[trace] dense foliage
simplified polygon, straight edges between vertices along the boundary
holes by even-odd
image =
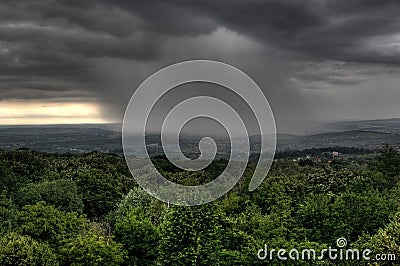
[[[311,159],[298,161],[282,158],[275,161],[271,170],[261,186],[254,192],[248,192],[248,184],[255,166],[255,162],[250,162],[244,176],[230,192],[214,202],[194,207],[170,206],[153,198],[137,186],[122,157],[94,152],[81,155],[59,154],[49,154],[26,150],[0,151],[0,265],[249,265],[282,264],[276,258],[268,261],[259,260],[256,253],[266,245],[272,248],[311,248],[319,250],[336,245],[336,240],[341,237],[347,239],[349,247],[369,248],[375,253],[397,254],[400,259],[400,154],[391,147],[385,147],[380,155],[374,156],[365,156],[357,151],[354,156],[334,159],[328,162]],[[225,168],[227,162],[222,159],[217,160],[204,170],[196,173],[181,171],[172,165],[163,157],[159,156],[153,160],[157,168],[173,182],[196,185],[210,181]],[[286,261],[285,265],[315,265],[317,261]],[[319,153],[317,149],[289,155],[300,156],[304,153]],[[394,265],[400,262],[386,261],[376,265]],[[328,260],[321,260],[319,264],[338,265]]]

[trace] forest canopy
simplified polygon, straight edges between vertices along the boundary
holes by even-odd
[[[257,258],[257,252],[265,246],[288,249],[295,248],[310,248],[321,250],[329,246],[335,246],[337,238],[345,238],[351,248],[368,248],[375,252],[400,255],[400,154],[391,147],[386,147],[381,154],[374,156],[361,155],[335,161],[306,163],[284,158],[275,161],[270,172],[260,187],[252,193],[247,188],[255,166],[254,162],[250,162],[242,178],[230,192],[214,202],[199,206],[190,207],[174,206],[154,199],[139,187],[127,167],[123,157],[96,152],[78,155],[66,154],[50,154],[27,150],[0,151],[0,265],[249,265],[282,264],[280,260],[264,261]],[[152,160],[158,169],[170,180],[178,183],[195,185],[210,181],[225,168],[227,161],[223,159],[216,160],[204,170],[194,173],[183,171],[173,167],[164,157],[160,156]],[[315,265],[315,261],[286,261],[294,265]],[[326,265],[338,265],[327,259],[317,262]],[[383,261],[377,265],[392,265],[393,261]]]

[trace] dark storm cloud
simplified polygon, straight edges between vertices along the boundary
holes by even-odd
[[[400,29],[400,21],[398,17],[400,6],[397,1],[369,1],[315,0],[293,1],[284,0],[262,1],[210,1],[120,1],[103,1],[103,5],[117,6],[124,10],[129,11],[142,21],[142,26],[149,31],[153,31],[163,34],[189,34],[193,35],[206,33],[215,27],[223,26],[264,43],[324,60],[329,59],[378,63],[400,63],[400,54],[385,56],[381,50],[363,46],[363,42],[367,42],[371,37],[380,36],[384,37],[399,33]]]
[[[214,1],[208,0],[196,1],[121,1],[97,1],[45,0],[43,1],[2,1],[0,15],[1,26],[0,31],[0,40],[12,42],[28,42],[33,46],[42,44],[44,49],[58,49],[69,54],[87,57],[116,57],[143,60],[159,56],[157,47],[163,44],[163,38],[174,36],[207,34],[219,27],[225,27],[255,39],[281,48],[317,56],[322,58],[370,61],[373,55],[362,58],[363,51],[358,44],[370,37],[398,33],[400,26],[398,16],[400,8],[396,1],[341,1],[315,0],[293,1],[284,0],[260,1]],[[377,60],[382,59],[381,55]]]
[[[280,95],[283,90],[287,96],[275,99],[278,104],[284,103],[296,104],[301,96],[299,91],[310,88],[314,90],[338,87],[353,87],[364,83],[368,75],[382,75],[391,71],[397,73],[396,69],[400,62],[400,50],[398,44],[400,40],[400,4],[395,0],[301,0],[224,0],[220,1],[204,0],[178,0],[166,1],[144,0],[133,1],[117,0],[112,1],[104,0],[2,0],[0,4],[0,99],[17,98],[79,98],[92,97],[107,106],[116,106],[119,116],[131,89],[140,83],[146,76],[170,63],[201,56],[229,62],[231,57],[236,56],[236,50],[222,49],[215,53],[206,50],[216,49],[213,43],[202,42],[204,36],[226,35],[224,29],[230,32],[228,38],[217,41],[229,47],[232,35],[237,34],[236,39],[243,37],[255,43],[246,48],[252,56],[239,55],[237,61],[250,68],[263,84],[264,69],[270,69],[269,81],[270,95]],[[132,68],[136,73],[127,73],[127,67]],[[126,85],[119,81],[126,78]],[[266,56],[268,52],[276,55]]]

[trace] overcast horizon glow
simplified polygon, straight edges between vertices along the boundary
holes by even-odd
[[[0,125],[32,125],[55,124],[72,124],[95,123],[106,123],[111,122],[104,119],[101,114],[98,106],[94,103],[64,102],[53,102],[31,101],[24,101],[12,100],[14,101],[0,102]]]

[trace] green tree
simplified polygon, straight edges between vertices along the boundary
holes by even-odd
[[[28,236],[20,235],[16,233],[8,233],[0,238],[0,265],[5,266],[29,266],[34,265],[53,266],[58,265],[57,257],[56,256],[48,245],[37,241]]]
[[[360,247],[364,249],[369,249],[373,251],[373,254],[394,254],[396,260],[380,261],[378,265],[398,265],[400,262],[400,212],[398,212],[392,219],[388,225],[383,228],[379,229],[377,233],[370,237],[364,237],[359,240],[357,244],[362,246]]]
[[[126,251],[122,249],[122,244],[117,243],[108,236],[102,228],[94,225],[89,229],[82,232],[75,237],[68,240],[66,242],[60,249],[61,261],[63,265],[79,265],[86,266],[84,265],[103,266],[112,266],[121,265],[126,258]]]
[[[22,210],[19,214],[18,221],[19,225],[18,230],[22,233],[31,236],[36,239],[47,242],[53,246],[59,246],[62,241],[76,235],[81,230],[85,229],[88,225],[88,221],[85,217],[74,212],[63,212],[58,210],[53,206],[44,204],[46,202],[40,202],[32,206],[29,205],[22,208]]]
[[[25,177],[19,176],[14,173],[10,170],[10,166],[5,162],[4,161],[0,161],[0,192],[4,192],[8,195],[10,196],[14,196],[21,187],[27,182],[27,178]]]
[[[118,218],[115,225],[114,233],[116,241],[123,244],[125,249],[128,251],[129,261],[131,265],[152,265],[156,258],[158,250],[157,249],[159,238],[159,234],[158,229],[145,214],[143,210],[137,207],[135,208],[131,208],[129,212],[124,216]]]
[[[258,242],[254,237],[247,233],[242,230],[238,224],[238,220],[233,217],[229,217],[223,216],[221,224],[221,229],[219,235],[221,239],[222,250],[218,257],[220,265],[225,265],[230,266],[236,265],[240,266],[249,265],[258,265],[261,263],[258,259],[256,255],[259,248],[263,246],[261,241]]]
[[[374,233],[388,222],[391,215],[396,212],[399,206],[399,202],[395,195],[389,194],[383,194],[372,191],[361,193],[346,192],[338,196],[334,195],[312,194],[304,203],[300,204],[297,213],[297,219],[307,230],[307,234],[308,238],[314,241],[320,241],[323,243],[333,243],[339,237],[345,237],[350,241],[355,241],[358,237],[364,233]]]
[[[4,193],[0,193],[0,234],[4,234],[6,232],[10,231],[16,224],[17,216],[18,212],[11,199],[3,192]]]
[[[138,187],[131,189],[127,195],[125,195],[118,205],[114,213],[112,214],[116,217],[123,216],[125,215],[132,209],[138,208],[143,209],[147,209],[154,199],[145,191],[139,187]]]
[[[387,145],[383,148],[381,155],[377,156],[375,164],[373,167],[374,168],[380,172],[384,173],[389,176],[392,177],[399,177],[400,175],[400,153],[391,146]]]
[[[218,257],[221,251],[220,228],[220,215],[214,204],[210,203],[199,206],[184,207],[180,206],[173,207],[162,224],[161,227],[161,236],[159,250],[159,263],[162,265],[218,265],[219,261]]]
[[[84,205],[83,209],[85,214],[87,214],[89,218],[100,217],[104,216],[114,209],[121,198],[123,194],[122,184],[120,182],[117,176],[98,169],[92,169],[80,172],[76,180],[80,194],[82,195],[82,200]]]
[[[20,190],[15,200],[17,204],[21,207],[25,205],[31,205],[35,204],[40,201],[45,201],[48,205],[53,205],[57,208],[64,211],[81,213],[82,211],[83,205],[81,197],[78,195],[77,188],[75,182],[69,180],[61,179],[59,180],[51,181],[47,181],[40,183],[33,183],[29,184]]]

